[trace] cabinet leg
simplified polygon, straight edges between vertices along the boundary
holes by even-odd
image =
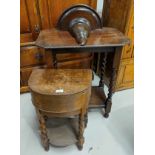
[[[38,114],[40,128],[41,136],[41,141],[43,146],[46,151],[50,150],[49,149],[49,140],[47,134],[46,126],[45,121],[45,119],[39,111],[40,110],[36,110],[37,112],[37,116]]]
[[[79,117],[79,133],[77,146],[79,150],[82,150],[83,148],[84,139],[83,135],[84,131],[84,114],[80,114]]]

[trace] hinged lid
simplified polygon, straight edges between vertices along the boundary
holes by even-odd
[[[66,95],[73,94],[84,91],[86,89],[91,86],[92,76],[92,71],[88,69],[46,69],[34,69],[30,77],[28,82],[29,88],[33,91],[41,94],[54,95]]]

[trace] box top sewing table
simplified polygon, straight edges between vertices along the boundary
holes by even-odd
[[[110,28],[104,27],[100,29],[96,29],[90,32],[87,42],[84,46],[80,46],[76,41],[74,37],[67,31],[61,31],[54,28],[49,30],[44,30],[40,32],[38,39],[37,39],[35,44],[40,47],[44,48],[46,51],[50,51],[52,54],[53,64],[53,68],[57,68],[57,62],[56,53],[78,52],[93,52],[104,53],[104,56],[102,60],[101,69],[101,76],[99,84],[99,86],[92,86],[92,93],[90,102],[89,107],[92,108],[100,108],[105,109],[105,111],[104,115],[107,119],[111,110],[112,100],[112,96],[114,92],[114,88],[116,80],[115,77],[116,73],[118,70],[118,64],[117,60],[121,55],[121,48],[125,45],[130,43],[130,40],[125,36],[121,32],[114,28]],[[107,53],[109,52],[114,52],[114,53],[111,76],[110,75],[109,90],[109,91],[106,97],[105,93],[103,87],[104,87],[104,83],[105,69],[107,58]]]

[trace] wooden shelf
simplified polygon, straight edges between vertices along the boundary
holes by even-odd
[[[104,91],[102,87],[94,86],[92,86],[91,98],[90,101],[89,108],[101,108],[99,107],[104,108],[105,106],[105,104],[104,104],[106,100],[106,96]]]
[[[46,122],[47,132],[50,144],[53,146],[58,147],[65,147],[74,144],[76,144],[77,140],[78,128],[78,118],[73,118],[75,119],[69,118],[49,118]]]
[[[74,37],[72,37],[68,31],[61,31],[54,28],[52,29],[47,30],[43,30],[40,32],[38,37],[35,43],[36,45],[45,49],[72,49],[70,48],[76,49],[74,48],[81,49],[95,48],[116,47],[123,46],[130,43],[130,40],[125,36],[121,32],[114,28],[104,27],[104,28],[95,30],[90,32],[90,35],[85,46],[81,46],[75,41]],[[93,39],[96,38],[98,39]]]

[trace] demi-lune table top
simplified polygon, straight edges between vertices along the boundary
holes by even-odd
[[[78,93],[83,91],[87,89],[91,86],[92,76],[92,71],[89,69],[58,69],[60,70],[54,69],[34,69],[29,79],[28,83],[29,87],[31,90],[40,94],[53,95],[68,95]]]

